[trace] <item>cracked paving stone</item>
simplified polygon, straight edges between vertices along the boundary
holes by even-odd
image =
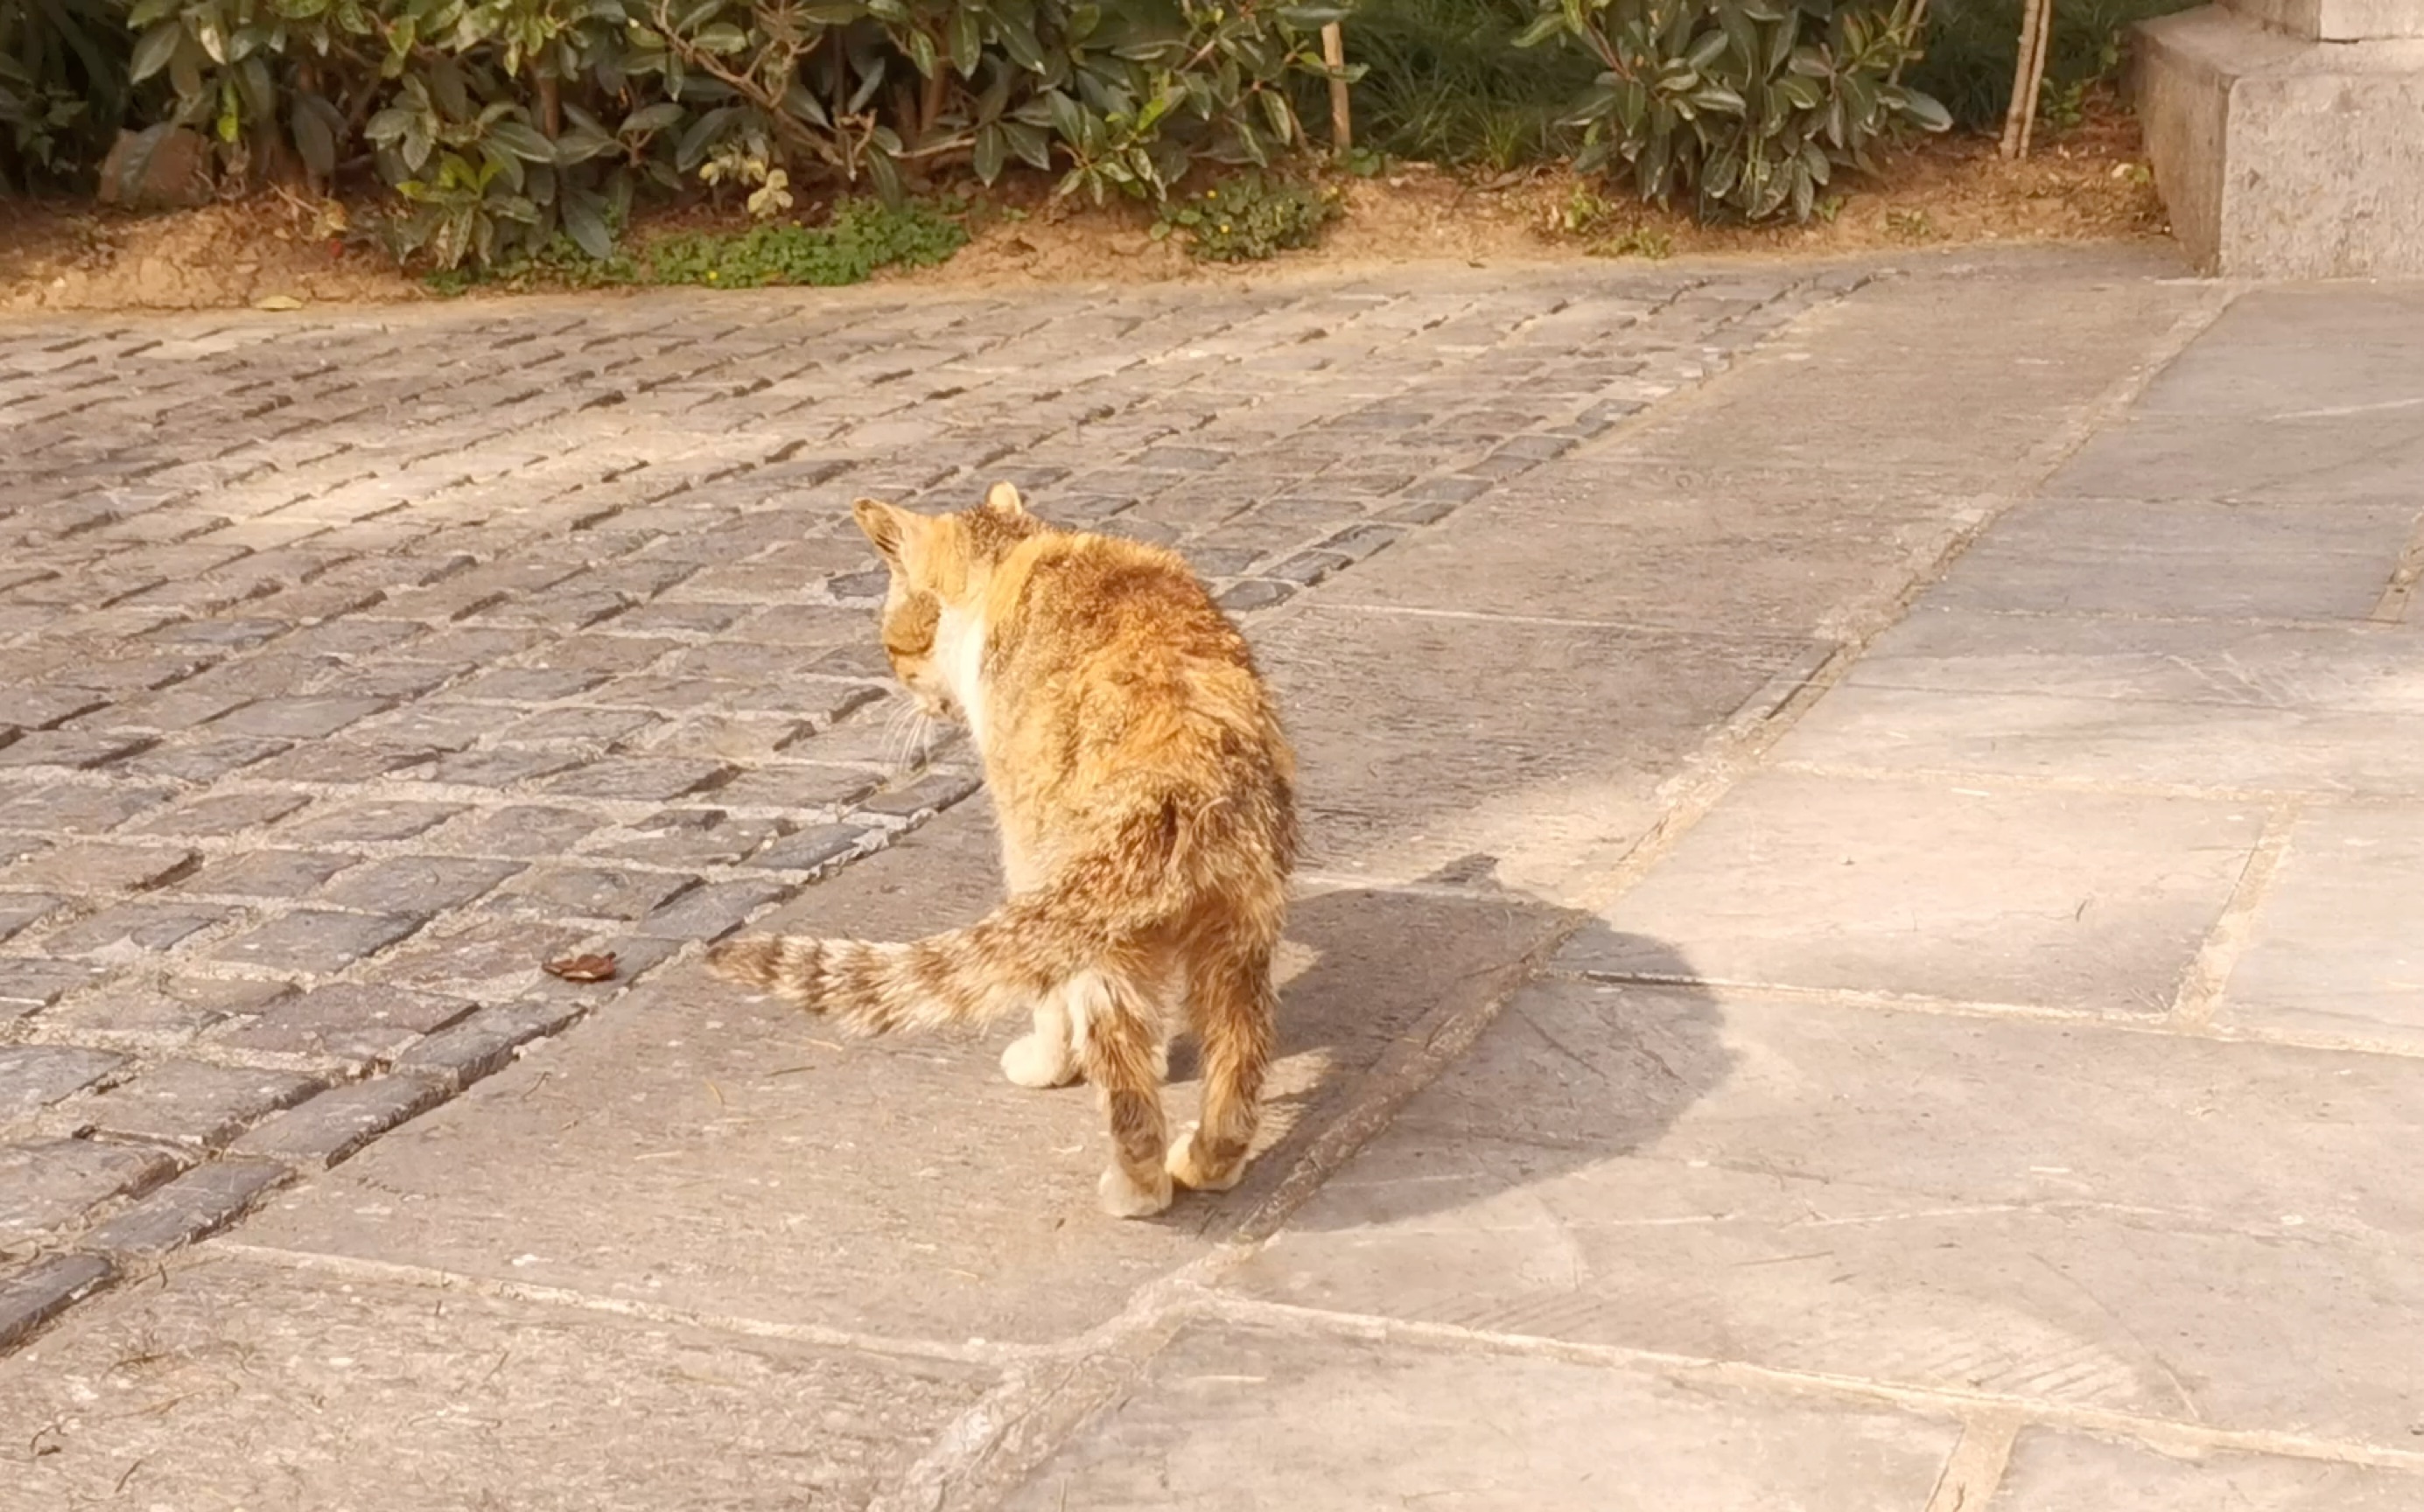
[[[665,803],[713,788],[728,779],[737,769],[722,761],[666,758],[625,757],[597,761],[546,784],[546,792],[563,796],[653,803]]]
[[[206,838],[230,836],[248,829],[272,823],[311,804],[309,794],[286,793],[228,793],[215,795],[152,817],[126,831],[131,835],[158,835]]]
[[[784,837],[748,858],[749,866],[780,870],[819,871],[867,848],[884,832],[851,824],[829,824],[807,828]]]
[[[290,913],[219,946],[212,959],[285,972],[323,975],[335,973],[406,938],[426,922],[427,915],[355,914],[308,908]]]
[[[273,850],[253,851],[209,862],[180,884],[180,891],[201,895],[297,900],[312,894],[334,876],[358,864],[361,858],[353,853]]]
[[[0,960],[0,1023],[33,1013],[56,1004],[68,994],[102,979],[105,968],[72,963],[35,959],[10,958]]]
[[[0,1271],[0,1354],[11,1350],[65,1310],[114,1279],[114,1266],[104,1258],[89,1254],[51,1254],[14,1268]]]
[[[495,901],[497,906],[584,917],[632,920],[643,917],[697,885],[699,878],[685,874],[598,867],[545,867],[525,875]]]
[[[227,1067],[174,1058],[155,1066],[93,1099],[88,1111],[96,1131],[120,1138],[148,1139],[196,1149],[216,1149],[267,1114],[291,1106],[320,1089],[321,1080],[294,1073]]]
[[[375,1138],[444,1101],[450,1090],[444,1077],[435,1074],[395,1074],[333,1088],[256,1127],[231,1145],[231,1153],[262,1156],[303,1169],[327,1169],[342,1162]]]
[[[42,938],[41,947],[55,953],[72,955],[140,952],[148,954],[167,951],[188,938],[225,924],[240,915],[236,910],[218,906],[147,899],[103,909]]]
[[[464,811],[459,805],[407,802],[382,802],[359,804],[317,813],[285,826],[279,834],[281,840],[309,844],[347,844],[407,840],[421,836]]]
[[[45,1138],[0,1145],[0,1244],[13,1244],[63,1228],[111,1199],[143,1191],[173,1174],[179,1163],[165,1151],[104,1143],[83,1138]]]
[[[477,1006],[468,998],[418,992],[391,985],[331,984],[265,1005],[247,1026],[217,1036],[217,1042],[236,1049],[332,1056],[349,1059],[386,1060],[422,1037],[461,1018]]]
[[[172,796],[167,788],[145,787],[60,785],[38,789],[0,807],[0,829],[45,831],[88,835],[112,830]]]
[[[59,730],[31,732],[0,747],[0,767],[54,766],[84,770],[95,769],[138,753],[154,743],[155,736]]]
[[[399,856],[373,862],[346,874],[342,880],[321,890],[313,901],[373,913],[430,915],[470,903],[522,869],[518,862],[447,856]]]
[[[65,1046],[37,1045],[0,1046],[0,1122],[28,1115],[97,1083],[128,1061],[126,1057],[107,1052]]]
[[[288,1176],[285,1167],[263,1160],[220,1160],[199,1166],[156,1189],[83,1235],[78,1244],[86,1250],[151,1258],[187,1246],[232,1222]]]
[[[304,740],[323,739],[389,707],[385,700],[338,697],[269,697],[248,704],[213,724],[213,729],[235,734]]]
[[[0,873],[0,884],[70,891],[84,898],[98,893],[150,890],[172,883],[193,871],[202,859],[198,852],[180,847],[146,847],[103,842],[68,845],[41,852]]]
[[[59,896],[36,893],[0,894],[0,941],[5,941],[45,919],[63,906],[65,899]]]

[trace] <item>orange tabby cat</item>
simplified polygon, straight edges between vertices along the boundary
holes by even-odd
[[[1030,1088],[1091,1079],[1105,1106],[1117,1158],[1099,1185],[1106,1210],[1122,1217],[1152,1216],[1169,1205],[1173,1185],[1224,1191],[1239,1180],[1254,1133],[1276,1012],[1272,968],[1297,840],[1292,754],[1243,638],[1176,554],[1133,542],[1051,528],[1028,513],[1014,487],[997,483],[978,508],[936,517],[862,499],[853,512],[892,573],[880,632],[897,676],[929,713],[964,719],[981,758],[999,822],[1009,899],[981,922],[906,945],[749,935],[716,947],[709,963],[720,977],[776,993],[869,1035],[1033,1011],[1033,1029],[1001,1057],[1008,1076]],[[1202,1044],[1204,1089],[1200,1124],[1172,1148],[1159,1096],[1167,1040],[1182,1006]]]

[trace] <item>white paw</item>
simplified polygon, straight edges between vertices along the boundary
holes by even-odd
[[[1160,1174],[1153,1188],[1147,1189],[1135,1183],[1122,1168],[1115,1165],[1105,1171],[1097,1186],[1102,1208],[1112,1217],[1124,1218],[1139,1218],[1156,1216],[1168,1208],[1173,1198],[1173,1184],[1166,1171]]]
[[[1243,1177],[1247,1162],[1241,1159],[1218,1180],[1207,1179],[1197,1158],[1197,1127],[1191,1124],[1171,1146],[1166,1160],[1167,1172],[1178,1186],[1201,1191],[1226,1191],[1235,1187]]]
[[[1077,1068],[1066,1043],[1030,1032],[1007,1046],[1000,1058],[1001,1070],[1013,1085],[1039,1090],[1062,1087],[1077,1079]]]

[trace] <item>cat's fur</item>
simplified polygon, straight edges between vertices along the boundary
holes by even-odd
[[[718,976],[781,995],[863,1034],[966,1023],[1031,1011],[1034,1027],[1001,1058],[1010,1079],[1035,1088],[1090,1079],[1106,1108],[1116,1159],[1100,1183],[1105,1208],[1125,1218],[1161,1212],[1177,1185],[1223,1191],[1239,1180],[1253,1136],[1274,1027],[1273,962],[1297,842],[1293,756],[1244,639],[1177,555],[1134,542],[1051,528],[1027,512],[1013,486],[997,484],[978,508],[935,517],[861,499],[853,513],[892,573],[880,632],[897,676],[929,713],[962,718],[981,758],[1000,827],[1008,899],[980,923],[906,945],[751,935],[717,947],[709,962]],[[1200,1124],[1172,1147],[1159,1097],[1167,1034],[1185,1023],[1201,1040],[1204,1094]]]

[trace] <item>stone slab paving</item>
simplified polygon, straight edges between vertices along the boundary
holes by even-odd
[[[120,815],[145,751],[33,778],[88,793],[19,865],[81,845],[115,890],[88,900],[69,869],[35,870],[8,958],[62,989],[0,1041],[25,1091],[10,1156],[85,1196],[24,1202],[3,1305],[32,1321],[91,1293],[0,1362],[1,1507],[181,1506],[1578,1507],[2190,1512],[2424,1506],[2415,1141],[2424,1116],[2410,1009],[2417,783],[2398,741],[2416,688],[2394,480],[2367,471],[2414,436],[2424,299],[2396,289],[2234,294],[2123,254],[1954,259],[1841,284],[1752,344],[1720,326],[1699,347],[1727,371],[1517,472],[1459,462],[1457,503],[1364,560],[1350,546],[1393,502],[1259,548],[1199,511],[1293,443],[1241,443],[1111,518],[1170,529],[1239,597],[1302,748],[1312,858],[1291,928],[1272,1122],[1244,1186],[1134,1226],[1094,1213],[1100,1132],[1087,1096],[1019,1092],[964,1039],[855,1045],[700,979],[693,943],[738,920],[900,936],[978,913],[997,887],[984,812],[946,748],[896,772],[867,702],[772,750],[663,735],[697,724],[742,743],[785,686],[873,689],[855,594],[795,584],[865,570],[831,529],[765,541],[716,600],[734,619],[627,632],[672,644],[636,668],[596,651],[624,618],[692,603],[693,575],[508,649],[449,642],[474,665],[327,735],[278,735],[282,708],[240,736],[290,753],[419,741],[479,780],[196,778]],[[1208,373],[1284,385],[1313,431],[1388,353],[1303,371],[1297,310],[1340,285],[1045,301],[1079,347],[953,359],[1009,386],[1116,379],[1127,333],[1087,324],[1104,309],[1268,303],[1151,360],[1183,381],[1098,420],[1135,456],[1218,451],[1256,406],[1154,437],[1135,418]],[[380,920],[431,917],[340,969],[258,965],[227,947],[303,914]],[[1528,384],[1459,378],[1490,318],[1448,315],[1426,405],[1359,392],[1387,414],[1504,413]],[[236,832],[321,824],[308,844],[155,840],[146,817],[302,792],[311,803]],[[887,410],[863,381],[818,402],[873,447],[914,451],[960,396]],[[2263,464],[2261,498],[2170,488],[2175,444],[2193,423]],[[651,968],[617,995],[536,980],[537,950],[617,946]],[[148,946],[36,947],[117,906],[240,911],[218,924],[145,914]],[[1556,331],[1562,275],[1474,281],[1464,296]],[[187,1062],[196,1124],[120,1132],[155,1111],[139,1089]],[[2241,508],[2305,510],[2319,524],[2198,534],[2182,521]],[[1673,274],[1666,320],[1758,277],[1737,269]],[[614,796],[696,760],[731,770],[681,801]],[[452,637],[554,582],[448,600]],[[1337,462],[1360,475],[1423,446],[1427,418]],[[294,957],[371,925],[307,922],[275,938]],[[2324,448],[2286,468],[2263,447],[2277,423]],[[184,889],[215,866],[286,896]],[[2059,560],[2077,518],[2104,531],[2097,555]],[[180,1251],[187,1234],[250,1202],[240,1228]],[[627,506],[672,537],[693,505]],[[1427,301],[1458,279],[1349,291]],[[1628,374],[1555,401],[1580,418]],[[149,887],[159,850],[199,858]]]
[[[0,326],[0,1145],[11,1171],[0,1265],[108,1234],[130,1202],[200,1233],[234,1216],[259,1185],[151,1188],[217,1159],[322,1169],[505,1063],[511,1054],[969,793],[965,758],[897,731],[869,621],[883,577],[845,516],[858,493],[957,508],[1006,475],[1059,517],[1184,547],[1240,611],[1267,611],[1598,435],[1874,276],[1820,270],[1276,284],[1257,293],[1075,292],[957,300],[862,294],[514,303],[330,314],[68,321]],[[615,950],[615,987],[568,987],[539,973],[551,955]],[[0,1317],[3,1343],[48,1301]]]
[[[2424,533],[2424,496],[2369,473],[2424,440],[2424,292],[2357,290],[2249,294],[2031,500],[2016,502],[1693,828],[1607,899],[1453,1065],[1231,1278],[1254,1306],[1520,1354],[1744,1367],[1771,1382],[1955,1414],[1964,1431],[1927,1509],[2424,1507],[2424,1202],[2409,1153],[2424,1128],[2424,1073],[2414,1039],[2424,965],[2415,703],[2424,679],[2405,584]],[[2246,477],[2248,491],[2180,489],[2174,468],[2192,431],[2208,478]],[[2312,395],[2294,387],[2328,342],[2354,347]]]

